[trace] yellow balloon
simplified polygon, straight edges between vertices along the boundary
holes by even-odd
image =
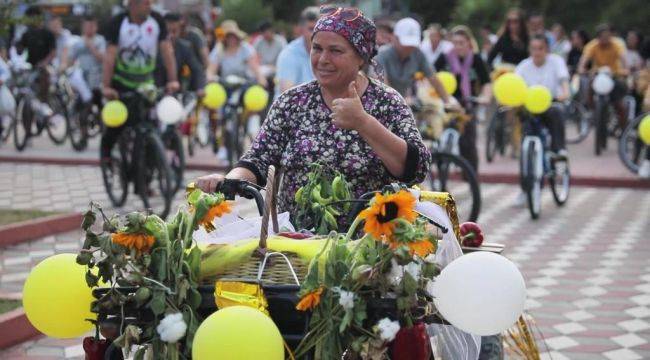
[[[639,137],[646,145],[650,145],[650,115],[646,115],[641,121],[639,125],[638,131]]]
[[[224,88],[221,84],[217,83],[209,83],[205,88],[205,95],[203,99],[203,104],[210,109],[214,110],[219,108],[225,104],[227,95]]]
[[[247,110],[253,112],[258,112],[263,110],[267,106],[269,98],[268,92],[260,85],[254,85],[247,89],[244,95],[244,105]]]
[[[526,94],[526,98],[524,106],[530,113],[535,114],[540,114],[546,112],[550,107],[552,103],[552,96],[550,92],[546,87],[539,85],[529,87]]]
[[[267,316],[258,310],[245,306],[232,306],[217,311],[204,320],[198,328],[193,341],[192,356],[193,360],[211,360],[215,359],[226,360],[256,360],[260,359],[271,360],[284,360],[283,339],[274,322]]]
[[[73,338],[78,337],[91,330],[94,325],[85,319],[95,319],[96,315],[90,311],[91,303],[94,299],[90,289],[87,285],[85,279],[86,267],[76,263],[76,254],[58,254],[45,259],[32,269],[24,285],[23,292],[23,306],[27,317],[34,327],[47,336],[58,338]]]
[[[494,93],[495,97],[500,104],[507,106],[520,106],[525,102],[526,96],[526,91],[527,87],[525,81],[518,75],[514,73],[506,73],[497,78],[494,84]]]
[[[437,76],[439,80],[442,84],[446,92],[451,95],[456,91],[457,87],[457,81],[456,76],[451,73],[446,71],[442,71],[437,73]]]
[[[118,127],[122,125],[126,122],[128,115],[128,111],[124,103],[118,100],[113,100],[106,103],[103,108],[101,114],[102,120],[107,127]]]

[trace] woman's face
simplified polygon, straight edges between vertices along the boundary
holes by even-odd
[[[438,45],[442,39],[441,33],[436,30],[431,30],[430,35],[429,33],[429,38],[432,45]]]
[[[463,35],[459,34],[454,34],[452,37],[452,42],[454,46],[454,51],[459,54],[461,55],[465,55],[471,52],[471,45],[469,39]]]
[[[638,35],[634,32],[628,32],[626,39],[626,43],[628,48],[631,49],[637,49],[639,44],[639,39]]]
[[[363,60],[348,41],[344,38],[336,33],[322,31],[317,33],[313,38],[310,56],[312,68],[315,76],[321,86],[333,88],[343,88],[348,86],[351,81],[355,80],[357,74],[363,64]]]
[[[238,37],[236,35],[229,33],[225,35],[225,43],[226,47],[231,48],[238,46],[240,41]]]
[[[518,34],[520,30],[521,24],[521,20],[518,15],[514,14],[509,14],[511,15],[508,15],[506,20],[507,22],[507,28],[510,34]]]

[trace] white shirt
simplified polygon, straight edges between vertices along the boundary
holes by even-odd
[[[441,40],[436,49],[432,49],[431,41],[426,37],[419,47],[424,54],[428,64],[433,66],[441,54],[445,54],[453,49],[453,44],[446,40]]]
[[[564,81],[568,81],[569,77],[568,69],[563,59],[559,55],[553,54],[548,54],[546,60],[542,66],[536,66],[531,57],[524,60],[517,66],[515,72],[523,78],[528,86],[541,85],[549,89],[555,99],[561,90],[561,83]]]

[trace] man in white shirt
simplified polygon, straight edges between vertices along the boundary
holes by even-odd
[[[439,57],[440,55],[448,53],[453,48],[453,44],[449,41],[443,39],[444,29],[438,24],[431,24],[425,32],[425,36],[420,46],[420,49],[425,56],[429,65],[433,66]]]
[[[569,74],[568,69],[563,59],[559,55],[549,53],[549,46],[548,41],[545,36],[540,34],[532,37],[529,43],[529,52],[531,56],[520,63],[516,68],[515,72],[523,78],[528,86],[539,85],[546,87],[551,93],[554,99],[560,102],[568,100],[570,95],[569,88]],[[561,156],[566,156],[565,133],[563,119],[563,113],[561,105],[553,104],[541,117],[552,136],[551,147],[552,151]]]

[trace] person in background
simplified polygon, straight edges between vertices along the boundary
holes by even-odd
[[[276,69],[275,68],[278,57],[283,48],[287,45],[286,39],[280,35],[275,33],[271,23],[266,21],[260,25],[259,30],[260,34],[254,42],[253,45],[260,59],[262,73],[267,79],[270,93],[274,93],[274,81]]]
[[[485,61],[487,61],[488,56],[491,50],[494,46],[498,40],[498,36],[492,32],[491,28],[487,24],[481,27],[479,35],[481,40],[481,58]]]
[[[276,65],[276,76],[277,82],[276,95],[280,94],[292,87],[314,80],[314,75],[311,68],[309,52],[310,53],[313,28],[320,16],[318,7],[308,7],[302,11],[299,21],[298,32],[301,35],[289,43],[279,54]]]
[[[381,20],[376,22],[377,30],[377,45],[379,49],[387,45],[394,44],[395,40],[393,33],[393,28],[394,24],[389,20]]]
[[[567,56],[567,65],[571,74],[574,74],[577,70],[578,65],[583,52],[584,47],[590,40],[588,35],[585,30],[579,29],[571,32],[571,48]]]
[[[551,48],[551,52],[555,54],[560,55],[565,61],[571,48],[571,41],[567,38],[566,33],[563,26],[558,23],[556,23],[552,26],[551,31],[555,40],[554,44]]]
[[[395,89],[405,98],[409,98],[413,95],[412,90],[415,83],[415,79],[416,73],[421,73],[426,77],[445,103],[449,103],[451,97],[447,94],[442,85],[436,76],[431,64],[428,63],[426,58],[419,47],[421,43],[421,29],[419,23],[415,20],[411,18],[405,18],[400,20],[395,24],[394,33],[396,40],[395,44],[383,47],[376,57],[376,61],[380,66],[384,73],[384,82]]]
[[[629,73],[626,64],[626,51],[624,43],[616,40],[613,36],[612,27],[608,24],[602,24],[597,27],[596,38],[585,45],[578,67],[578,71],[581,75],[587,72],[587,63],[592,63],[592,71],[597,70],[602,67],[608,67],[613,75],[614,87],[609,96],[617,112],[619,121],[619,127],[624,128],[626,123],[627,113],[626,106],[623,99],[627,91],[626,83],[624,79]]]
[[[449,41],[444,39],[445,32],[440,24],[431,24],[424,33],[424,39],[420,45],[420,49],[427,59],[428,64],[433,65],[438,59],[440,55],[448,53],[453,48],[453,44]]]
[[[51,75],[48,66],[56,56],[56,39],[54,33],[43,26],[43,15],[40,9],[36,6],[30,6],[25,13],[26,18],[30,20],[28,26],[16,44],[17,54],[22,54],[27,50],[27,61],[38,73],[37,84],[37,94],[38,100],[32,104],[37,111],[42,115],[47,116],[52,114],[51,108],[45,103],[49,94],[50,78]]]
[[[453,47],[449,52],[439,57],[435,64],[435,68],[439,71],[445,70],[455,75],[459,84],[453,96],[467,109],[474,106],[471,98],[479,97],[479,103],[488,104],[490,100],[490,79],[487,67],[478,52],[478,47],[470,29],[465,26],[456,26],[451,31]],[[475,115],[466,125],[459,141],[460,153],[473,167],[477,172],[479,163],[478,152],[476,145],[477,131],[477,121]]]
[[[489,66],[494,66],[495,60],[499,55],[501,63],[516,65],[524,59],[528,57],[528,32],[524,23],[524,13],[519,9],[512,9],[507,12],[504,23],[498,33],[499,38],[489,54],[487,61]]]
[[[197,27],[190,24],[189,14],[184,14],[181,19],[181,31],[180,38],[189,42],[191,46],[195,56],[201,63],[204,68],[208,66],[208,58],[209,50],[208,46],[207,41],[202,31]]]
[[[246,34],[240,30],[237,24],[234,20],[225,20],[220,27],[225,35],[223,43],[217,43],[209,55],[209,64],[207,70],[208,79],[214,79],[218,74],[221,79],[231,75],[250,80],[255,81],[262,86],[266,87],[267,81],[260,71],[259,60],[254,49],[249,43],[245,41]]]
[[[531,37],[529,48],[531,56],[520,63],[514,71],[523,78],[528,86],[540,85],[546,87],[551,93],[554,99],[560,102],[566,101],[570,98],[569,81],[569,72],[563,58],[556,54],[549,53],[549,45],[546,37],[538,34]],[[566,156],[566,149],[564,127],[562,116],[562,110],[559,104],[554,104],[542,116],[544,122],[551,134],[552,139],[551,144],[551,149],[554,153],[562,156]]]
[[[47,24],[48,29],[55,35],[56,41],[56,56],[53,60],[53,64],[58,71],[64,69],[67,63],[67,59],[69,54],[69,50],[73,40],[71,32],[67,29],[63,27],[62,20],[59,16],[55,16],[50,18]]]
[[[77,63],[81,74],[80,79],[77,72],[71,77],[71,84],[80,95],[83,102],[87,103],[92,99],[98,106],[101,101],[102,73],[102,63],[106,48],[106,42],[103,36],[97,34],[97,21],[95,17],[91,15],[87,15],[82,19],[81,28],[81,39],[73,44],[70,49],[69,59],[70,63]],[[67,63],[61,64],[65,68]]]
[[[626,63],[629,70],[634,73],[642,69],[645,65],[640,53],[641,44],[643,43],[643,37],[639,31],[635,30],[631,30],[627,32],[625,41],[627,49],[626,54]]]
[[[182,91],[189,91],[196,92],[198,97],[204,96],[204,88],[206,84],[206,77],[203,67],[190,42],[182,38],[182,18],[180,14],[171,12],[164,15],[164,19],[168,34],[168,39],[171,43],[174,51],[177,77]],[[167,78],[161,54],[158,53],[156,69],[156,82],[158,86],[164,86],[167,82]]]
[[[538,12],[534,12],[529,15],[528,20],[528,28],[529,36],[538,35],[542,35],[546,37],[552,49],[555,45],[556,40],[553,33],[545,29],[545,21],[544,16]]]

